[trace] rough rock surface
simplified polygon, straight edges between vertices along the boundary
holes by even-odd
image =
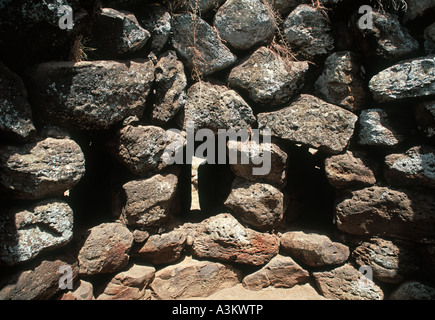
[[[257,114],[258,122],[260,129],[268,128],[272,130],[272,135],[296,143],[302,143],[321,150],[325,152],[334,154],[339,153],[345,149],[354,132],[357,116],[352,113],[337,106],[328,103],[320,99],[310,95],[303,94],[297,99],[290,106],[274,112]]]
[[[8,145],[0,147],[0,188],[3,189],[10,198],[27,199],[38,199],[54,195],[63,195],[64,192],[74,187],[85,174],[85,162],[84,155],[80,147],[74,140],[68,139],[61,139],[47,138],[41,141],[19,145]]]
[[[306,283],[309,279],[309,273],[301,267],[290,257],[280,255],[274,256],[274,258],[258,271],[248,275],[243,279],[242,283],[244,287],[250,290],[259,290],[271,286],[279,288],[290,288],[298,284]]]
[[[390,299],[393,300],[435,300],[435,288],[424,284],[418,281],[408,281],[403,283],[391,294]]]
[[[111,273],[122,270],[128,264],[129,258],[129,253],[133,243],[133,236],[129,230],[123,225],[119,223],[103,223],[92,228],[86,232],[84,241],[78,253],[79,269],[80,274],[85,275],[91,275],[103,273]]]
[[[359,119],[359,126],[358,141],[360,145],[379,146],[394,146],[403,141],[403,136],[394,129],[390,121],[388,113],[385,110],[377,108],[378,109],[372,109],[362,110]]]
[[[164,47],[168,41],[170,36],[171,28],[171,15],[165,8],[160,6],[155,6],[157,7],[148,8],[145,13],[145,17],[138,17],[138,19],[145,28],[145,29],[149,31],[151,35],[151,37],[148,42],[150,44],[150,48],[156,52],[160,52]]]
[[[72,62],[49,62],[40,64],[30,69],[28,73],[31,86],[29,93],[34,104],[34,112],[46,123],[56,125],[75,130],[95,130],[106,129],[130,116],[142,117],[145,107],[145,102],[150,90],[151,84],[154,79],[154,65],[150,60],[139,59],[124,61],[85,61],[76,63]]]
[[[287,61],[271,50],[265,47],[261,47],[254,52],[247,60],[232,69],[229,75],[228,80],[229,86],[247,94],[252,101],[263,106],[275,106],[284,104],[290,101],[294,94],[301,89],[304,79],[309,67],[308,62],[291,61]]]
[[[417,122],[418,128],[423,135],[431,141],[435,142],[435,101],[424,102],[420,103],[415,106],[415,117]]]
[[[74,284],[73,283],[73,288],[72,290],[65,293],[60,297],[60,300],[95,300],[93,293],[93,288],[94,290],[92,283],[83,280],[79,280],[79,281]]]

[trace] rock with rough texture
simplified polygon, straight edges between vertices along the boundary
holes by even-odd
[[[126,201],[122,211],[123,219],[127,225],[141,229],[159,226],[166,221],[169,217],[171,206],[176,193],[178,182],[177,175],[171,174],[162,175],[158,174],[150,178],[130,181],[123,185]]]
[[[151,126],[136,125],[138,126],[127,125],[118,132],[115,151],[115,157],[133,173],[139,176],[143,176],[150,172],[155,172],[160,171],[165,168],[170,164],[166,156],[171,156],[165,153],[165,149],[178,150],[183,148],[185,144],[185,139],[182,135],[170,130],[165,130],[156,126]],[[174,148],[169,147],[174,143]]]
[[[236,178],[233,182],[231,192],[225,202],[225,206],[234,211],[237,216],[247,224],[258,230],[269,230],[278,226],[283,219],[286,208],[286,204],[283,193],[278,189],[268,184],[246,181],[240,178]]]
[[[314,96],[303,94],[295,101],[290,106],[274,112],[257,114],[259,128],[263,129],[267,128],[271,129],[272,135],[289,141],[295,143],[302,143],[318,149],[327,153],[336,154],[344,150],[347,146],[354,132],[356,122],[358,117],[350,112],[337,106],[328,103]]]
[[[383,291],[372,281],[365,277],[359,271],[349,264],[346,264],[330,271],[320,272],[314,272],[313,275],[314,279],[319,290],[322,295],[329,299],[338,300],[383,300],[384,296]]]
[[[1,244],[0,251],[0,264],[13,265],[27,261],[33,258],[42,252],[66,245],[72,239],[73,233],[73,211],[66,202],[59,200],[44,200],[24,209],[20,207],[10,208],[3,208],[0,218],[0,240]]]
[[[322,12],[321,10],[309,5],[302,4],[292,11],[284,21],[284,35],[290,46],[297,52],[308,59],[312,59],[317,57],[326,55],[334,49],[334,39],[332,35],[332,28],[326,13]]]
[[[387,155],[385,159],[385,166],[384,175],[389,184],[395,186],[418,186],[431,188],[435,188],[435,148],[426,146],[415,146],[408,150],[404,153]]]
[[[128,264],[129,258],[129,253],[133,243],[133,235],[123,224],[117,223],[103,223],[88,230],[83,243],[78,254],[79,268],[80,275],[92,275],[104,273],[111,273],[122,270]]]
[[[435,23],[433,23],[425,29],[424,34],[424,38],[425,40],[424,44],[425,52],[428,54],[435,54]]]
[[[182,2],[184,2],[184,7],[190,11],[199,14],[200,16],[204,16],[208,15],[221,6],[227,0],[187,0]]]
[[[287,252],[293,257],[304,264],[312,267],[316,267],[342,264],[347,261],[350,252],[348,247],[340,243],[331,241],[331,239],[325,235],[311,233],[307,233],[300,231],[292,231],[284,233],[281,237],[280,244],[282,249]]]
[[[97,298],[97,300],[141,300],[145,297],[147,285],[154,279],[155,269],[153,266],[132,264],[128,269],[117,274],[113,277],[104,289],[104,290]]]
[[[155,76],[154,89],[152,118],[155,122],[163,124],[172,119],[178,111],[184,107],[186,96],[187,79],[184,70],[184,65],[178,59],[174,51],[168,51],[160,57],[155,68]]]
[[[368,241],[361,244],[352,252],[352,255],[358,265],[362,266],[366,265],[372,268],[374,278],[387,283],[401,283],[407,278],[412,277],[419,269],[419,256],[412,246],[408,246],[398,242],[397,244],[392,241],[379,238],[373,238]]]
[[[158,264],[168,264],[176,262],[181,256],[183,250],[186,244],[186,233],[181,231],[172,231],[167,233],[153,235],[149,237],[145,244],[133,252],[132,255],[139,258],[144,259],[155,265]]]
[[[89,282],[83,280],[79,280],[79,281],[74,284],[73,283],[73,288],[72,290],[65,293],[60,297],[60,300],[80,300],[78,301],[84,300],[86,301],[91,300],[95,300],[93,293],[93,285]]]
[[[435,55],[428,55],[428,56],[402,61],[382,71],[373,77],[368,84],[375,100],[379,102],[386,102],[395,100],[399,100],[407,98],[418,98],[435,95]]]
[[[334,53],[327,58],[325,62],[325,66],[322,75],[320,76],[315,84],[316,90],[318,90],[327,102],[337,105],[352,111],[356,111],[362,108],[366,102],[367,96],[361,62],[361,58],[355,53],[348,51]]]
[[[27,90],[22,79],[8,68],[4,63],[0,61],[0,133],[2,137],[19,142],[28,140],[29,138],[33,136],[36,130],[33,123],[32,110],[27,98],[28,95]]]
[[[145,29],[149,31],[151,35],[151,37],[148,41],[152,50],[158,53],[162,50],[168,41],[170,36],[171,28],[171,14],[167,11],[165,7],[159,6],[152,7],[148,7],[145,11],[145,16],[139,16],[138,19],[145,28]]]
[[[84,155],[79,145],[74,141],[70,139],[61,139],[47,138],[38,142],[23,144],[25,145],[8,145],[0,147],[0,189],[3,189],[7,197],[21,199],[38,199],[54,195],[63,195],[64,192],[74,187],[84,175],[85,171],[85,162]]]
[[[325,172],[329,183],[334,187],[338,189],[342,189],[354,187],[360,187],[374,185],[377,181],[375,176],[376,164],[363,153],[359,152],[346,151],[344,154],[331,156],[325,160]]]
[[[184,128],[193,125],[193,129],[207,128],[217,132],[218,129],[231,129],[238,130],[243,129],[248,130],[255,121],[255,118],[252,110],[239,94],[223,85],[214,84],[200,81],[190,87],[187,93],[187,99],[185,109]]]
[[[288,61],[281,57],[276,53],[265,47],[261,47],[248,57],[244,62],[232,69],[229,75],[228,80],[229,86],[245,93],[255,103],[265,106],[271,106],[281,105],[287,103],[301,88],[309,67],[308,62]]]
[[[244,227],[233,217],[229,214],[219,214],[203,221],[196,231],[196,236],[194,237],[192,246],[193,254],[199,258],[211,258],[229,262],[233,262],[252,265],[262,265],[270,261],[279,252],[279,242],[277,236],[272,234],[262,233]]]
[[[55,125],[74,130],[99,130],[106,129],[130,116],[142,117],[145,107],[145,102],[154,79],[154,65],[152,61],[141,59],[123,61],[85,61],[76,63],[72,62],[49,62],[36,65],[28,71],[29,83],[29,93],[32,99],[35,114],[45,123]]]
[[[335,218],[338,228],[344,232],[355,235],[366,235],[391,237],[420,242],[429,241],[435,239],[435,231],[432,226],[435,221],[435,215],[433,209],[435,205],[435,196],[430,192],[418,192],[409,190],[401,191],[377,186],[351,192],[350,195],[336,205],[335,214]]]
[[[217,262],[201,261],[187,258],[180,263],[166,267],[156,272],[155,277],[150,286],[159,300],[166,300],[185,299],[195,297],[206,297],[221,289],[228,288],[233,286],[240,282],[241,278],[241,272],[230,265],[222,264]]]
[[[399,286],[390,296],[390,300],[435,300],[435,288],[422,283],[418,281],[406,281]]]
[[[227,0],[218,10],[214,17],[214,25],[217,29],[221,38],[232,47],[238,50],[247,50],[259,45],[265,44],[271,40],[277,28],[271,11],[267,9],[260,0]]]
[[[414,111],[415,116],[419,131],[429,140],[435,142],[435,100],[431,101],[425,102],[420,103],[415,106]]]
[[[359,119],[359,126],[358,141],[360,145],[377,146],[382,146],[389,147],[397,145],[405,139],[392,125],[388,114],[385,110],[376,108],[377,109],[369,109],[361,111]]]
[[[188,68],[192,71],[193,75],[197,77],[206,76],[229,67],[234,64],[237,58],[221,41],[216,30],[199,17],[195,15],[185,14],[173,15],[172,26],[172,45],[177,52],[186,62]]]
[[[429,15],[435,11],[435,1],[433,0],[407,0],[406,3],[407,3],[407,7],[404,15],[403,20],[405,23],[411,20],[416,20],[414,19],[420,18],[426,15],[426,14]]]
[[[242,283],[244,287],[250,290],[259,290],[271,286],[279,288],[291,288],[298,284],[301,284],[309,281],[309,273],[297,264],[292,258],[280,255],[277,255],[268,263],[258,271],[248,275],[243,279]]]

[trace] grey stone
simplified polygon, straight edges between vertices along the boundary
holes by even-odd
[[[146,9],[144,17],[138,17],[138,19],[145,28],[145,29],[149,31],[152,37],[147,41],[150,43],[150,48],[157,53],[161,51],[165,46],[169,40],[171,29],[171,14],[167,11],[165,7],[160,6],[156,6]]]
[[[358,141],[360,145],[379,146],[394,146],[403,141],[403,136],[397,132],[392,126],[388,113],[382,109],[377,108],[375,109],[369,109],[361,111],[359,119],[359,126]]]
[[[390,300],[435,300],[435,288],[422,283],[418,281],[406,281],[399,286],[390,296]]]
[[[423,102],[415,105],[414,112],[418,127],[419,131],[429,140],[435,142],[435,100],[431,101]]]

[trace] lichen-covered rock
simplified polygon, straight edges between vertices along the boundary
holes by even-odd
[[[287,61],[271,50],[265,47],[260,47],[245,61],[231,70],[228,79],[229,86],[247,94],[252,101],[263,106],[275,106],[284,104],[290,101],[294,94],[301,89],[304,79],[309,67],[308,62],[291,61]]]
[[[8,145],[0,147],[0,188],[4,190],[4,195],[10,198],[25,199],[38,199],[54,195],[63,195],[64,192],[74,187],[84,175],[85,171],[85,159],[80,147],[74,140],[68,139],[61,139],[47,138],[38,142],[23,144],[25,145]]]
[[[258,45],[265,44],[271,40],[277,28],[271,11],[267,9],[260,0],[227,0],[218,10],[214,18],[214,25],[219,32],[220,37],[232,47],[239,50],[248,50]]]
[[[130,116],[140,117],[144,113],[146,99],[150,91],[151,84],[154,79],[154,64],[148,60],[139,59],[128,61],[85,61],[76,63],[70,62],[50,62],[39,64],[29,70],[30,92],[35,107],[34,111],[43,122],[75,130],[97,130],[106,129]]]
[[[435,300],[435,288],[427,285],[418,281],[406,281],[399,286],[389,297],[392,300]]]
[[[349,111],[331,104],[311,95],[303,94],[289,106],[280,110],[274,112],[257,114],[259,129],[269,128],[274,136],[296,143],[302,143],[323,151],[327,153],[336,154],[344,150],[347,146],[354,132],[356,122],[358,117]]]
[[[425,29],[424,34],[424,38],[425,40],[424,44],[425,52],[428,54],[435,54],[435,23],[433,23]]]
[[[435,55],[428,55],[428,56],[402,61],[382,71],[373,77],[368,84],[375,100],[379,102],[386,102],[396,100],[401,100],[407,98],[418,98],[435,95]]]
[[[414,111],[415,116],[419,131],[430,141],[435,142],[435,100],[429,101],[420,103],[415,106]]]
[[[25,208],[21,207],[5,208],[0,216],[0,264],[13,265],[24,262],[34,258],[41,252],[63,246],[71,241],[73,234],[73,212],[69,205],[65,202],[60,200],[45,200]]]
[[[362,110],[359,119],[358,143],[362,145],[390,147],[398,145],[404,138],[392,125],[389,115],[385,110],[377,108],[373,109]]]

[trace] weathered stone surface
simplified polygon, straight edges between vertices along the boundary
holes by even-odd
[[[338,203],[335,212],[335,220],[339,229],[350,234],[359,235],[367,235],[392,237],[406,239],[414,241],[423,242],[435,238],[435,231],[432,227],[435,220],[434,208],[435,204],[435,198],[432,192],[414,192],[410,190],[400,191],[383,187],[371,187],[360,190],[351,192],[350,196]]]
[[[229,208],[246,223],[256,229],[261,230],[269,230],[278,226],[283,219],[286,208],[286,202],[284,198],[284,194],[278,189],[268,184],[247,181],[237,177],[233,182],[231,192],[225,202],[225,206]]]
[[[174,51],[169,51],[161,56],[155,68],[154,98],[153,105],[152,119],[158,123],[165,123],[172,119],[179,110],[185,106],[187,79],[184,71],[184,67],[182,62],[178,60]]]
[[[221,289],[231,287],[240,282],[241,278],[241,272],[230,265],[221,264],[216,262],[202,261],[187,258],[180,263],[166,267],[156,272],[155,278],[150,286],[154,292],[158,299],[166,300],[181,299],[185,299],[195,297],[206,297]]]
[[[407,0],[406,3],[407,3],[407,7],[404,15],[403,20],[405,23],[411,20],[415,20],[416,18],[420,18],[425,15],[427,14],[429,15],[434,12],[435,8],[435,4],[434,0]]]
[[[161,6],[153,6],[152,8],[148,7],[144,16],[138,16],[138,19],[145,28],[145,29],[149,31],[152,37],[148,40],[151,49],[157,53],[161,51],[168,41],[170,36],[171,28],[171,14],[167,11],[165,7]]]
[[[176,144],[176,149],[183,148],[186,139],[181,135],[175,132],[168,130],[166,131],[158,126],[148,126],[136,125],[138,126],[127,125],[119,131],[117,138],[115,152],[115,157],[133,173],[139,176],[143,176],[150,172],[160,171],[169,165],[166,156],[165,149],[172,143]]]
[[[217,132],[218,129],[249,129],[255,120],[252,110],[239,94],[223,85],[214,84],[202,81],[196,83],[190,87],[187,93],[187,99],[185,107],[184,129],[189,125],[193,125],[193,129],[207,128]]]
[[[272,13],[260,0],[227,0],[218,10],[214,18],[214,25],[217,29],[221,38],[232,47],[239,50],[248,50],[258,45],[265,44],[271,40],[276,31],[276,27]]]
[[[264,264],[271,260],[278,253],[279,247],[279,242],[277,236],[270,234],[258,232],[248,228],[243,227],[236,219],[229,214],[219,214],[203,221],[197,229],[192,248],[194,255],[200,258],[211,258],[223,261],[234,262],[243,264],[258,265]]]
[[[332,35],[332,29],[328,17],[321,10],[309,5],[302,4],[292,11],[284,21],[284,34],[291,47],[308,59],[310,59],[327,54],[334,49],[334,39]]]
[[[83,280],[79,280],[79,281],[75,283],[72,290],[65,293],[60,297],[60,300],[95,300],[93,293],[93,285],[89,282]]]
[[[316,89],[320,92],[326,101],[347,109],[351,111],[355,111],[361,109],[365,104],[367,97],[367,93],[365,89],[365,85],[360,57],[355,53],[348,51],[334,53],[327,58],[325,62],[325,66],[322,75],[320,76],[315,84]]]
[[[26,199],[38,199],[53,195],[63,195],[64,192],[72,188],[78,183],[85,173],[85,159],[80,147],[76,142],[70,139],[61,139],[47,138],[38,142],[29,143],[22,145],[8,145],[0,147],[0,188],[4,190],[7,196],[11,198]]]
[[[349,264],[346,264],[330,271],[322,272],[314,272],[313,276],[320,292],[324,296],[329,299],[340,300],[383,300],[384,295],[381,289],[372,281],[364,277],[360,272]]]
[[[392,300],[435,300],[435,288],[424,284],[418,281],[406,281],[399,286],[389,297]]]
[[[425,102],[420,103],[415,106],[414,110],[415,117],[417,122],[418,128],[423,135],[431,141],[435,142],[435,100],[431,101]]]
[[[425,40],[424,44],[425,52],[428,54],[434,54],[435,52],[435,23],[433,23],[425,29],[424,34],[424,38]]]
[[[27,98],[27,90],[21,78],[9,69],[4,63],[0,61],[0,133],[2,136],[15,141],[24,141],[31,137],[35,132],[36,130],[33,124],[32,110]]]
[[[129,230],[123,225],[119,223],[103,223],[88,230],[83,243],[78,254],[79,268],[80,275],[91,275],[103,273],[111,273],[122,270],[128,264],[129,258],[129,252],[133,243],[133,236]]]
[[[123,185],[123,189],[125,193],[126,202],[122,210],[122,215],[126,224],[133,227],[142,228],[146,228],[158,226],[168,219],[170,212],[171,205],[175,195],[178,182],[177,176],[173,174],[162,175],[158,174],[150,178],[131,181]]]
[[[417,186],[435,188],[435,148],[426,146],[415,146],[401,154],[392,154],[385,157],[385,166],[384,175],[389,184],[395,186]]]
[[[348,259],[350,252],[348,247],[340,243],[332,241],[328,236],[314,233],[307,233],[300,231],[291,231],[285,233],[281,236],[280,243],[282,249],[290,254],[290,255],[304,264],[313,267],[317,267],[329,265],[339,265],[344,263]]]
[[[97,300],[143,300],[146,293],[146,288],[150,282],[154,279],[155,269],[153,266],[132,264],[128,269],[117,274],[113,277],[104,289],[104,290],[97,298]]]
[[[153,264],[168,264],[176,262],[181,256],[183,250],[186,244],[186,238],[187,234],[182,231],[173,231],[166,233],[153,235],[149,237],[145,244],[133,252],[132,255],[146,260]]]
[[[414,276],[419,269],[419,256],[412,246],[397,243],[397,244],[392,241],[379,238],[372,238],[369,242],[364,242],[351,253],[356,262],[361,266],[366,265],[371,267],[373,272],[373,277],[383,282],[392,283],[400,283],[408,277]]]
[[[296,92],[302,88],[304,79],[309,67],[308,62],[291,61],[287,61],[271,50],[265,47],[260,47],[245,61],[231,70],[228,79],[229,86],[246,93],[251,100],[258,104],[266,106],[273,106],[285,104],[290,100]]]
[[[30,260],[36,256],[41,252],[66,245],[72,239],[73,233],[73,211],[66,202],[59,200],[44,200],[33,205],[25,209],[21,207],[9,208],[3,208],[3,212],[0,216],[0,240],[1,244],[0,251],[0,264],[13,265]]]
[[[44,260],[36,261],[22,270],[17,271],[5,278],[3,278],[0,284],[0,300],[45,300],[49,299],[60,292],[59,284],[60,276],[59,269],[63,266],[70,266],[72,272],[71,276],[74,283],[78,276],[78,269],[77,260],[73,257],[68,255],[54,258],[52,257],[45,258]]]
[[[259,290],[271,286],[279,288],[290,288],[302,283],[309,281],[309,273],[301,267],[289,257],[278,255],[258,271],[248,275],[243,279],[242,283],[244,287],[250,290]]]
[[[144,111],[146,99],[150,91],[151,84],[154,79],[154,65],[150,60],[139,59],[124,61],[85,61],[76,63],[70,62],[49,62],[40,64],[30,69],[28,73],[30,87],[29,91],[34,105],[34,113],[46,123],[56,125],[75,130],[95,130],[106,129],[130,116],[140,117]]]
[[[377,109],[369,109],[360,111],[359,124],[358,141],[360,145],[379,146],[394,146],[403,141],[403,136],[395,130],[392,126],[388,113],[384,110],[376,108]]]
[[[402,61],[382,71],[373,77],[368,84],[375,100],[381,102],[396,100],[400,100],[406,98],[416,98],[435,95],[435,55],[428,55],[428,56]]]
[[[206,76],[218,71],[222,70],[232,65],[237,59],[218,37],[218,33],[209,25],[203,20],[197,16],[193,16],[188,14],[173,15],[172,26],[172,45],[180,56],[186,60],[187,67],[197,76],[202,75]]]
[[[358,118],[352,113],[337,106],[327,103],[322,100],[310,95],[303,94],[294,102],[288,107],[274,112],[257,114],[258,122],[260,129],[268,128],[272,130],[272,135],[296,143],[303,143],[328,153],[337,154],[344,150],[353,134],[355,128],[355,124]]]
[[[358,187],[374,185],[377,181],[375,175],[376,166],[374,162],[369,159],[364,153],[358,152],[346,151],[346,153],[339,155],[335,155],[325,159],[325,172],[329,183],[337,189],[343,189],[353,187]]]

